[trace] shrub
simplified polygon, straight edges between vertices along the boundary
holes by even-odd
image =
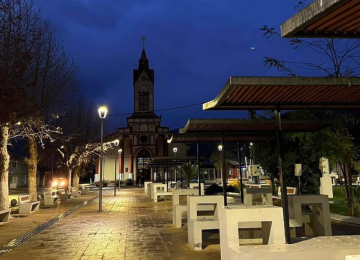
[[[104,180],[103,181],[103,187],[107,187],[108,185],[108,181]]]
[[[132,186],[133,184],[133,180],[131,179],[126,179],[125,184],[126,182],[126,186]]]
[[[124,180],[120,180],[116,180],[116,184],[117,188],[119,185],[119,181],[120,181],[121,186],[122,185],[126,182]]]

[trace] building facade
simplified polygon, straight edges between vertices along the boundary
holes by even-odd
[[[108,141],[119,139],[120,143],[119,147],[107,151],[105,155],[103,166],[104,180],[112,181],[116,178],[125,179],[132,178],[135,182],[153,180],[156,173],[157,169],[148,169],[146,163],[154,157],[164,157],[169,156],[169,148],[172,156],[172,144],[168,145],[167,140],[171,134],[168,127],[161,126],[161,117],[154,114],[154,100],[155,102],[154,87],[155,80],[154,70],[150,69],[145,49],[143,49],[141,55],[138,68],[133,71],[133,88],[134,92],[133,97],[134,101],[133,114],[127,118],[127,127],[119,128],[116,133],[106,137],[105,140]],[[178,156],[186,155],[186,145],[178,145]],[[100,167],[97,162],[95,178],[95,182],[99,180]],[[119,155],[118,149],[123,150]]]

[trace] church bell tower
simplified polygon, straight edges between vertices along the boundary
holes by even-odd
[[[150,69],[149,64],[145,50],[145,45],[144,43],[146,38],[143,36],[143,47],[139,63],[138,69],[134,70],[133,75],[134,97],[134,114],[138,114],[153,113],[154,111],[154,70]]]

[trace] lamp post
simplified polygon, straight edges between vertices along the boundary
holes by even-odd
[[[177,166],[176,159],[175,160],[175,188],[177,188],[177,168],[176,170]],[[176,154],[178,150],[176,146],[175,148],[174,146],[173,151],[175,155],[176,158]]]
[[[122,149],[120,149],[122,148],[118,149],[118,153],[120,157],[119,156],[119,160],[121,160]],[[121,181],[121,175],[119,177],[119,189],[120,191]],[[121,169],[119,169],[120,173],[121,174]]]
[[[221,160],[222,172],[223,188],[224,206],[227,206],[227,196],[226,189],[227,185],[226,180],[227,179],[226,176],[225,160],[223,144],[223,138],[221,138],[221,145],[218,146],[218,149],[221,153]]]
[[[115,176],[114,191],[114,196],[116,196],[116,178],[117,180],[116,175],[117,175],[116,170],[116,162],[117,156],[115,152],[115,164],[114,162],[115,166],[115,173],[114,178]],[[115,142],[114,143],[114,144],[116,148],[119,144],[121,142],[117,139],[113,141]]]
[[[103,177],[103,169],[102,165],[103,161],[103,126],[104,120],[106,117],[108,111],[106,106],[103,106],[98,109],[99,116],[101,120],[101,145],[100,164],[100,172],[99,191],[99,212],[102,212],[102,195]]]

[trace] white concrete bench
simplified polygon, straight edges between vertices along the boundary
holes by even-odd
[[[44,195],[44,205],[47,206],[52,206],[56,204],[59,200],[59,197],[58,196],[54,196],[49,192],[45,192]]]
[[[296,195],[297,193],[297,188],[295,187],[287,187],[287,195]],[[276,196],[273,195],[272,198],[275,199],[281,200],[281,186],[279,186],[278,189],[278,195]]]
[[[152,200],[153,198],[154,202],[158,202],[158,200],[159,198],[172,197],[172,192],[168,192],[166,187],[167,185],[168,184],[153,183],[152,186]]]
[[[331,222],[329,204],[329,200],[327,195],[307,195],[296,195],[288,197],[289,213],[289,219],[291,230],[291,236],[296,238],[296,227],[300,227],[305,226],[305,234],[310,237],[319,236],[331,236],[332,234]],[[309,207],[309,211],[304,211],[303,208],[304,204]]]
[[[269,188],[248,188],[244,189],[244,204],[249,205],[273,205],[272,198],[272,190]]]
[[[153,182],[144,182],[144,192],[148,195],[149,195],[149,191],[148,184],[151,184]]]
[[[87,194],[89,192],[89,188],[85,187],[89,184],[79,184],[79,189],[81,193],[81,195]]]
[[[285,234],[284,229],[282,208],[273,206],[262,205],[258,206],[251,206],[241,205],[243,206],[227,207],[221,207],[219,210],[219,219],[221,255],[221,260],[248,259],[239,254],[239,228],[250,226],[252,223],[257,227],[260,223],[263,245],[285,245]],[[264,255],[261,259],[267,259],[265,253]],[[261,248],[261,246],[256,246],[256,248]],[[255,251],[258,249],[252,249]]]
[[[67,201],[69,199],[69,195],[64,189],[60,189],[62,190],[59,190],[59,193],[60,201]]]
[[[198,183],[190,183],[189,187],[191,188],[189,189],[199,189],[199,187]],[[201,195],[202,195],[206,194],[204,192],[204,183],[201,183]]]
[[[187,211],[187,205],[180,205],[180,197],[182,196],[195,195],[199,195],[199,190],[197,189],[179,189],[175,190],[172,190],[172,196],[173,216],[173,223],[177,229],[182,227],[182,214]]]
[[[7,210],[0,210],[0,222],[5,222],[9,221],[10,217],[10,214],[11,210],[9,209],[5,209]]]
[[[188,242],[191,247],[195,250],[202,250],[202,230],[208,230],[219,229],[219,225],[218,214],[219,207],[223,207],[224,203],[223,196],[215,195],[209,196],[187,196],[187,208],[188,230]],[[205,205],[214,206],[213,210],[213,214],[206,216],[198,216],[199,205],[203,206]]]
[[[75,188],[77,187],[72,187],[71,190],[71,196],[76,198],[80,196],[81,195],[81,191],[79,191]]]
[[[20,195],[19,198],[19,214],[29,214],[39,210],[40,202],[40,201],[31,202],[30,200],[30,196],[28,195]]]

